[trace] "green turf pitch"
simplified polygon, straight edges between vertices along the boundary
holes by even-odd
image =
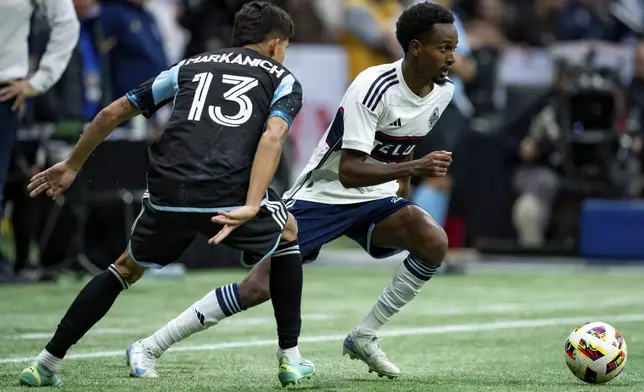
[[[524,271],[488,270],[469,273],[466,277],[437,275],[420,295],[383,330],[382,347],[404,372],[399,380],[385,380],[368,373],[364,364],[341,356],[343,337],[369,309],[383,287],[390,282],[393,267],[339,267],[305,266],[305,284],[302,352],[317,363],[318,375],[298,388],[326,391],[433,391],[442,392],[523,391],[644,391],[644,273],[640,270],[611,272],[599,270],[536,270]],[[192,274],[184,281],[154,281],[146,278],[121,296],[108,316],[70,352],[70,358],[63,363],[64,391],[251,391],[282,390],[277,381],[274,338],[275,328],[270,304],[244,312],[176,346],[176,351],[166,353],[159,363],[160,380],[130,379],[121,354],[129,343],[150,333],[216,286],[241,279],[243,270]],[[0,391],[25,391],[17,383],[17,375],[28,362],[8,362],[38,354],[81,285],[68,283],[59,285],[3,286],[0,291]],[[565,366],[563,351],[565,338],[580,322],[596,320],[611,323],[623,333],[629,348],[628,362],[623,373],[610,383],[599,386],[587,385],[575,379]]]

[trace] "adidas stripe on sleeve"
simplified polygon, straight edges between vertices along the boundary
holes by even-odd
[[[366,72],[359,75],[349,88],[343,100],[344,118],[344,134],[342,148],[355,150],[370,154],[373,149],[377,125],[380,117],[384,111],[384,103],[383,98],[388,90],[399,83],[398,76],[393,65],[390,70],[380,73],[374,78],[373,73]]]

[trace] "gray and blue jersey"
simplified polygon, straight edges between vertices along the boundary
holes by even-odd
[[[168,123],[160,138],[151,145],[149,152],[148,188],[151,204],[156,208],[167,211],[210,212],[239,206],[245,203],[254,156],[267,120],[274,116],[282,118],[290,125],[302,106],[302,87],[293,75],[281,64],[252,50],[244,48],[233,48],[204,53],[184,60],[128,93],[127,97],[148,119],[163,105],[172,103],[172,113]]]

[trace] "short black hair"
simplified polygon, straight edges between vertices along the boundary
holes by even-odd
[[[442,6],[428,2],[423,2],[415,5],[404,11],[399,18],[396,25],[396,36],[398,41],[405,53],[407,53],[411,41],[415,39],[421,41],[424,39],[429,38],[434,31],[435,24],[449,24],[454,23],[454,16],[450,10]]]
[[[270,38],[291,38],[294,33],[294,24],[292,19],[288,13],[281,8],[265,1],[253,1],[244,5],[235,15],[232,38],[232,46],[239,47],[250,44],[255,44],[260,43]]]

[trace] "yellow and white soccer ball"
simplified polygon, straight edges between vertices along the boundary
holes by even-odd
[[[601,322],[592,322],[581,325],[572,332],[566,341],[564,351],[566,364],[572,373],[579,379],[588,383],[605,383],[617,377],[624,369],[627,359],[627,345],[621,333],[611,325]]]

